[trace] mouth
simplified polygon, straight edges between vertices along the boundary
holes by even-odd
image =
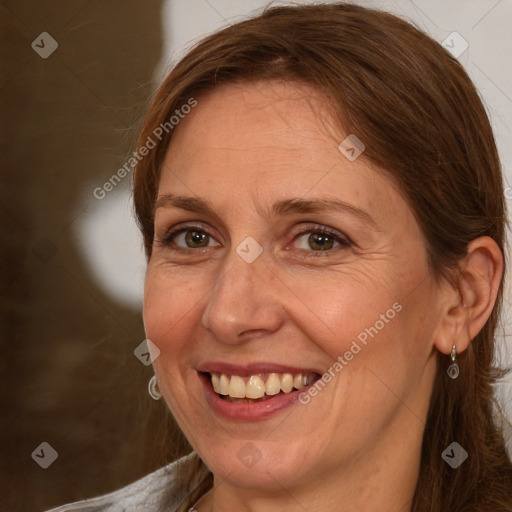
[[[282,395],[287,395],[300,390],[309,386],[321,378],[320,374],[313,372],[307,372],[293,373],[285,372],[281,373],[277,372],[259,373],[251,375],[240,375],[217,372],[201,372],[208,381],[213,390],[222,401],[236,403],[252,403],[265,402],[276,398]]]

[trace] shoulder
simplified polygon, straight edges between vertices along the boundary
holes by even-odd
[[[132,512],[156,510],[161,503],[164,493],[176,493],[176,507],[185,498],[188,489],[181,488],[183,485],[178,477],[182,471],[192,464],[197,457],[197,453],[194,452],[154,472],[149,474],[127,486],[108,494],[93,498],[61,506],[47,511],[48,512]]]

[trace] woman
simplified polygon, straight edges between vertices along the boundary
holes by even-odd
[[[512,511],[512,465],[504,444],[501,412],[494,400],[492,384],[505,373],[493,366],[494,336],[502,301],[505,206],[499,161],[490,125],[476,90],[461,66],[438,44],[407,23],[391,15],[351,4],[272,7],[257,17],[229,27],[204,39],[175,66],[154,97],[138,140],[141,157],[134,176],[134,200],[148,259],[143,316],[155,373],[149,388],[154,399],[162,396],[194,451],[188,456],[111,495],[55,510],[284,511],[301,510]]]

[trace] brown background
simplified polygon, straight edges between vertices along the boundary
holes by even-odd
[[[136,479],[163,463],[152,456],[155,439],[153,427],[162,413],[162,403],[150,400],[145,387],[153,371],[136,360],[132,351],[144,338],[140,311],[128,309],[114,302],[95,286],[77,249],[72,227],[84,212],[80,198],[102,184],[125,163],[152,89],[151,77],[161,55],[161,0],[142,1],[128,0],[2,0],[0,6],[2,50],[0,74],[1,145],[0,210],[0,322],[1,356],[0,481],[1,509],[12,512],[38,512],[57,505],[111,491]],[[53,54],[44,60],[30,46],[41,32],[48,32],[60,45]],[[58,459],[47,469],[42,469],[32,458],[33,451],[45,440],[58,452]],[[129,194],[130,179],[119,185]]]

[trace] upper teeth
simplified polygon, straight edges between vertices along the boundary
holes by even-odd
[[[249,376],[247,384],[241,376],[211,373],[211,381],[215,392],[235,398],[248,398],[255,399],[263,397],[265,394],[270,395],[275,395],[282,391],[289,394],[293,388],[300,389],[310,384],[315,378],[315,374],[311,373],[307,374],[300,373],[295,375],[288,373],[278,374],[280,373],[260,374]]]

